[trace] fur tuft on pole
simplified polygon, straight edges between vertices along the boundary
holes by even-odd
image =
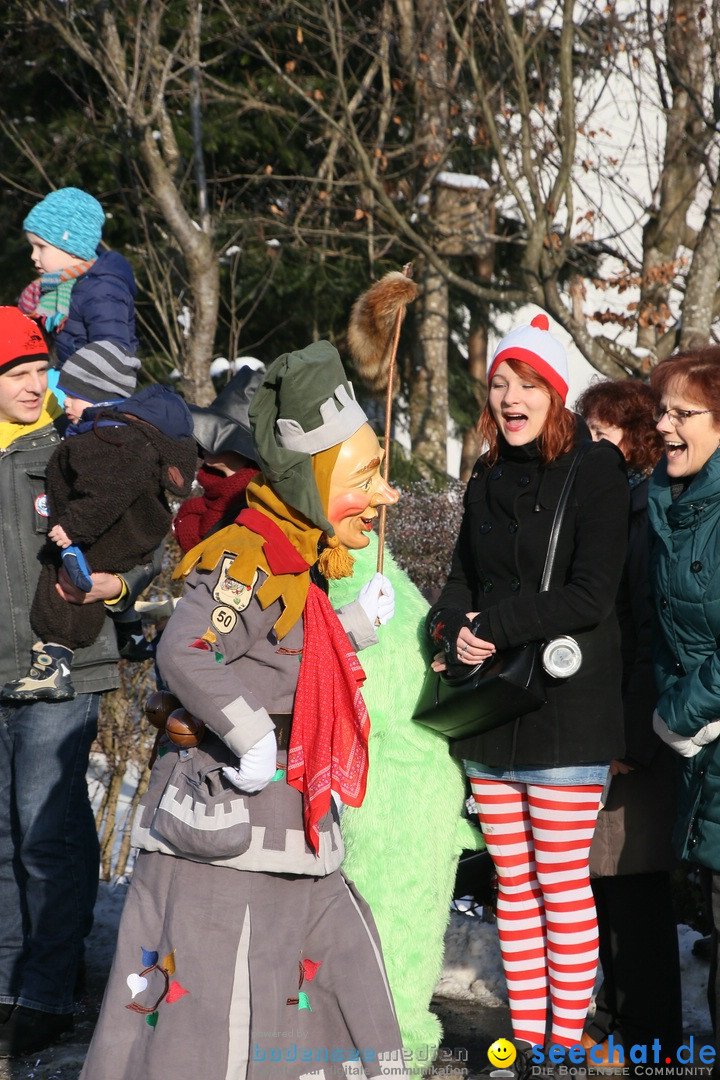
[[[383,478],[389,482],[392,400],[395,387],[396,359],[401,328],[407,305],[417,297],[418,289],[412,280],[413,270],[412,263],[407,263],[401,272],[389,272],[357,300],[352,309],[348,333],[348,345],[361,378],[370,389],[385,391],[385,413]],[[383,504],[379,509],[378,550],[377,570],[382,573],[383,568],[384,544],[387,507]]]
[[[358,298],[352,308],[347,335],[347,343],[358,377],[371,392],[384,392],[388,389],[393,343],[398,315],[403,316],[406,306],[416,298],[419,288],[406,271],[391,271],[385,275],[368,290]]]

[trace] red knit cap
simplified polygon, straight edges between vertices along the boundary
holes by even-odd
[[[0,375],[4,374],[13,367],[25,362],[48,359],[48,351],[43,336],[36,323],[14,306],[1,306],[0,311]]]
[[[549,318],[542,312],[533,318],[530,326],[518,327],[503,338],[494,353],[487,375],[488,383],[499,365],[505,360],[516,360],[526,363],[559,393],[564,404],[568,395],[569,372],[566,352],[562,344],[549,333]]]

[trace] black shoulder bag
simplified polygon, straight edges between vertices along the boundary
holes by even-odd
[[[546,702],[545,683],[543,675],[543,652],[555,646],[554,653],[561,659],[557,670],[562,670],[562,661],[568,654],[568,644],[576,649],[576,663],[567,667],[568,674],[578,670],[580,659],[578,644],[569,638],[561,638],[552,643],[532,642],[499,651],[480,664],[462,671],[427,671],[421,693],[413,714],[414,720],[439,732],[449,738],[460,739],[484,733],[538,708]],[[568,499],[579,464],[591,445],[589,441],[579,448],[568,472],[555,512],[539,592],[549,590],[560,531]]]

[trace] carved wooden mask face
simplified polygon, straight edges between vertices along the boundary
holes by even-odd
[[[384,453],[371,426],[367,422],[342,444],[331,477],[328,505],[328,519],[332,524],[338,539],[349,549],[366,547],[369,542],[368,536],[378,515],[378,506],[391,505],[398,501],[399,493],[384,482],[380,471]]]

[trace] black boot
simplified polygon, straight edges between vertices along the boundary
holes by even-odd
[[[72,1014],[55,1014],[16,1005],[7,1021],[0,1026],[0,1058],[19,1057],[35,1053],[58,1042],[64,1034],[73,1030],[74,1022]]]
[[[697,939],[693,944],[692,949],[692,955],[701,960],[706,961],[710,961],[712,954],[712,947],[711,936],[709,935]]]

